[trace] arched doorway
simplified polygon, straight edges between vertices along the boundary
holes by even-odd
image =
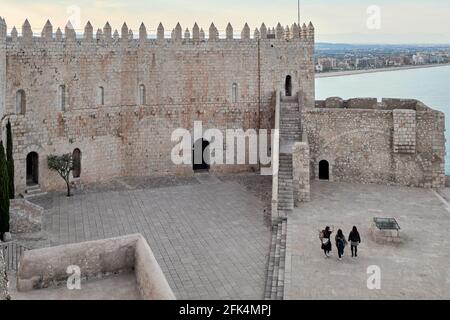
[[[205,155],[205,151],[208,147],[210,143],[208,141],[203,139],[198,139],[195,143],[193,147],[193,169],[195,172],[208,171],[210,167],[209,164],[209,158],[207,153],[207,151]]]
[[[73,151],[73,156],[72,154],[73,160],[73,178],[80,178],[81,174],[81,152],[78,148]]]
[[[292,78],[289,74],[286,78],[285,85],[285,96],[292,96]]]
[[[319,162],[319,180],[329,180],[330,178],[329,166],[329,162],[325,160],[323,160]]]
[[[31,186],[39,184],[39,158],[37,153],[36,152],[32,152],[27,155],[26,162],[26,182],[27,186]]]

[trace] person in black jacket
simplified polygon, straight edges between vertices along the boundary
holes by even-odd
[[[349,235],[348,241],[349,241],[351,245],[352,257],[357,257],[357,250],[358,246],[361,242],[360,234],[359,233],[356,227],[355,225]]]

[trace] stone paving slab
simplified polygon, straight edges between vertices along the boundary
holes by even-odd
[[[323,182],[315,182],[312,186],[312,201],[300,205],[289,218],[287,246],[285,299],[450,299],[450,232],[450,214],[441,201],[431,190],[401,187]],[[358,258],[351,258],[350,248],[346,248],[345,256],[342,261],[338,260],[333,234],[333,248],[332,257],[327,260],[321,250],[317,231],[327,225],[334,225],[336,230],[342,228],[346,238],[354,224],[358,227],[362,238],[362,243],[358,250]],[[370,236],[370,225],[374,217],[395,217],[399,223],[405,243],[384,245],[375,243]],[[371,290],[367,289],[367,268],[374,265],[381,268],[381,290]]]
[[[48,245],[55,245],[87,241],[137,233],[141,233],[147,240],[178,299],[263,299],[268,255],[270,246],[270,230],[264,219],[264,202],[241,184],[231,181],[223,182],[216,178],[213,183],[201,183],[196,179],[189,179],[188,184],[184,185],[132,190],[116,187],[106,192],[84,192],[69,198],[59,195],[50,195],[48,199],[35,200],[44,204],[47,210],[44,219],[44,228],[49,234]],[[145,186],[145,182],[134,183],[134,180],[126,180],[127,184],[134,187]]]

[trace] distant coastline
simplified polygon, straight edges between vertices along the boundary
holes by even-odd
[[[334,72],[316,73],[315,78],[323,78],[343,76],[372,73],[392,71],[396,71],[414,69],[430,68],[437,67],[449,66],[450,63],[444,63],[442,64],[436,64],[416,65],[408,66],[394,67],[390,67],[374,69],[360,70],[356,70],[338,71]]]

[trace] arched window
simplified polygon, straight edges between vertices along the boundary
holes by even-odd
[[[66,100],[67,96],[66,91],[66,86],[64,85],[60,85],[58,88],[58,107],[60,111],[65,111],[66,105]]]
[[[100,86],[98,89],[98,104],[100,105],[104,105],[104,87]]]
[[[19,114],[25,114],[26,110],[26,96],[24,90],[18,90],[16,94],[16,113]]]
[[[233,83],[232,88],[232,103],[237,103],[238,99],[238,87],[237,83]]]
[[[146,92],[145,85],[141,84],[139,87],[139,104],[141,105],[145,105],[146,103]]]
[[[81,152],[78,148],[73,151],[73,156],[72,154],[73,160],[73,178],[80,178],[81,172]]]

